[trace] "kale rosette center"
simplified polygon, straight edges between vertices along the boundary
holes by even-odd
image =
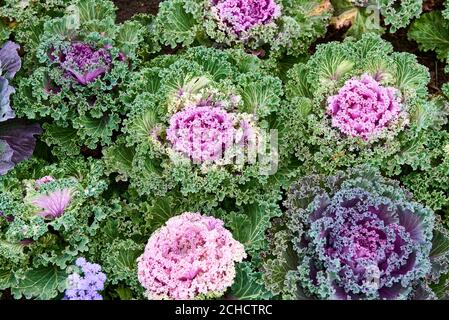
[[[87,43],[79,42],[72,42],[67,48],[63,49],[59,57],[61,68],[65,71],[67,75],[72,77],[77,80],[80,85],[87,85],[108,72],[112,65],[112,58],[106,46],[98,49],[96,49]]]
[[[397,95],[399,91],[392,87],[385,87],[369,75],[365,74],[360,78],[355,77],[347,81],[337,94],[328,98],[328,103],[327,112],[332,116],[332,126],[338,128],[344,133],[350,136],[361,137],[367,140],[373,136],[381,132],[393,122],[399,118],[401,110],[400,98]]]
[[[145,251],[138,259],[138,277],[140,282],[145,288],[149,297],[155,299],[194,299],[200,296],[221,296],[232,283],[235,276],[235,263],[243,260],[246,256],[243,245],[234,239],[229,231],[225,229],[223,221],[196,213],[187,212],[169,219],[165,225],[152,234],[146,246]]]
[[[167,132],[167,138],[172,144],[175,150],[187,156],[196,162],[201,162],[220,159],[226,149],[232,145],[235,133],[232,115],[228,113],[220,107],[208,105],[190,107],[173,115],[170,121],[170,126]]]
[[[211,0],[212,7],[212,11],[216,12],[218,19],[229,28],[233,33],[238,34],[249,30],[257,26],[268,24],[281,15],[281,10],[278,4],[273,0]]]

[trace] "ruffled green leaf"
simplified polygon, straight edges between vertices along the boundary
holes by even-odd
[[[66,285],[67,274],[65,271],[53,266],[49,266],[36,269],[30,270],[24,274],[24,278],[19,281],[15,287],[11,288],[12,293],[16,299],[20,299],[23,296],[28,299],[32,297],[41,300],[46,300],[53,299],[65,289]]]
[[[256,114],[261,117],[264,117],[275,111],[279,108],[281,101],[281,97],[283,94],[281,81],[279,79],[272,77],[263,77],[250,74],[240,77],[238,81],[241,87],[240,94],[242,98],[243,102],[242,112]]]
[[[58,146],[56,153],[59,154],[71,155],[75,155],[79,154],[80,150],[76,143],[77,131],[71,128],[65,128],[61,127],[51,124],[43,124],[44,131],[43,138],[45,142],[49,145],[54,145]]]
[[[163,1],[160,5],[158,14],[155,23],[156,32],[159,36],[162,44],[175,48],[178,44],[182,44],[184,46],[189,46],[195,41],[200,27],[199,22],[202,7],[200,2],[192,0],[170,0],[168,1]]]
[[[385,24],[390,25],[390,32],[393,33],[399,29],[407,26],[413,18],[417,17],[421,14],[422,10],[422,0],[401,0],[399,4],[396,0],[379,0],[379,4],[380,10],[384,18]]]
[[[266,233],[267,229],[271,226],[270,219],[279,214],[274,208],[270,210],[269,208],[259,204],[246,206],[243,213],[231,213],[227,219],[229,219],[229,226],[233,232],[234,238],[244,245],[246,251],[251,253],[265,248],[267,244]]]
[[[250,264],[246,262],[241,262],[237,267],[236,273],[236,277],[233,284],[231,288],[231,294],[241,300],[256,300],[269,299],[271,296],[265,288],[262,279],[262,273],[253,271]]]
[[[116,38],[118,48],[127,56],[135,54],[136,50],[138,46],[143,40],[143,29],[141,25],[136,22],[128,21],[121,25]]]
[[[445,19],[440,11],[432,11],[432,12],[422,14],[412,25],[408,34],[409,39],[414,40],[419,44],[420,50],[425,51],[430,51],[428,50],[436,51],[437,55],[440,60],[446,60],[449,54],[449,21]]]
[[[131,147],[127,147],[122,139],[121,141],[107,148],[104,152],[103,151],[105,164],[110,172],[116,172],[119,174],[116,178],[117,181],[127,181],[132,170],[132,164],[135,153],[134,149]]]

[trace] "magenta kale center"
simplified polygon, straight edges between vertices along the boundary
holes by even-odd
[[[392,122],[399,118],[401,110],[400,98],[397,97],[397,89],[390,87],[385,87],[381,85],[373,78],[366,74],[359,78],[354,78],[347,81],[337,94],[328,98],[328,103],[327,112],[332,116],[332,126],[338,128],[344,133],[350,136],[360,137],[366,140],[383,131]]]
[[[212,4],[220,20],[230,28],[234,33],[239,34],[242,32],[247,31],[257,26],[267,24],[271,22],[275,19],[280,16],[280,8],[274,0],[213,0]]]
[[[221,159],[225,150],[232,145],[235,133],[232,115],[228,113],[220,107],[210,106],[194,106],[173,115],[170,121],[170,126],[167,131],[167,138],[172,143],[173,149],[183,154],[196,162],[202,162]]]

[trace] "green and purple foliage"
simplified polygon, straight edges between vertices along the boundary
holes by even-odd
[[[434,299],[447,297],[448,292],[439,290],[441,284],[445,286],[445,281],[449,259],[447,248],[449,244],[449,234],[431,210],[413,201],[411,194],[396,182],[382,177],[376,169],[365,166],[338,173],[329,177],[313,175],[302,178],[290,188],[285,205],[287,209],[285,217],[273,226],[271,251],[266,253],[265,272],[265,279],[268,289],[286,299]]]
[[[449,56],[449,0],[443,1],[402,0],[147,0],[130,3],[120,0],[2,0],[0,6],[0,248],[0,298],[48,300],[220,299],[409,300],[449,299],[449,85],[436,58],[446,62]]]
[[[171,46],[173,48],[180,44],[185,47],[193,45],[210,45],[214,43],[228,47],[239,47],[263,56],[267,51],[277,57],[286,54],[296,56],[306,53],[309,46],[313,41],[324,34],[332,11],[332,6],[328,0],[321,1],[317,0],[265,0],[261,1],[221,0],[170,0],[161,2],[159,12],[152,25],[154,29],[156,39],[163,45]]]
[[[111,143],[113,133],[119,129],[121,118],[127,111],[118,99],[120,92],[124,89],[132,71],[136,66],[135,50],[140,40],[141,27],[137,23],[129,22],[119,25],[115,23],[115,8],[110,1],[80,0],[71,6],[71,10],[62,17],[51,19],[45,23],[37,45],[32,51],[36,56],[29,55],[27,59],[36,59],[36,64],[32,70],[25,70],[18,82],[18,92],[15,98],[15,103],[18,107],[17,112],[20,116],[43,121],[45,130],[43,138],[48,145],[54,145],[54,153],[58,155],[76,155],[82,145],[93,150],[99,145],[107,145]]]
[[[88,253],[99,227],[99,223],[114,211],[121,210],[117,200],[107,198],[105,192],[109,182],[103,178],[104,172],[101,163],[95,160],[85,161],[81,159],[66,160],[49,166],[42,160],[32,159],[19,164],[5,176],[0,178],[0,206],[2,214],[0,218],[0,290],[10,288],[14,297],[19,298],[23,296],[27,298],[48,299],[56,298],[66,289],[67,267],[71,265],[78,255]]]
[[[0,50],[0,175],[4,175],[18,163],[31,157],[35,147],[36,141],[35,136],[41,134],[42,130],[38,124],[29,125],[24,121],[15,119],[15,113],[11,106],[10,100],[11,94],[15,93],[15,89],[10,83],[21,67],[21,60],[18,54],[19,45],[13,42],[7,41]]]

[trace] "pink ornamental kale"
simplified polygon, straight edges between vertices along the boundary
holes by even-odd
[[[200,295],[221,296],[231,284],[232,286],[235,275],[235,262],[241,262],[246,255],[242,244],[232,238],[232,234],[224,228],[223,221],[212,217],[204,216],[198,213],[185,213],[168,220],[165,226],[156,231],[150,238],[146,246],[145,251],[138,259],[138,278],[140,282],[147,291],[149,298],[154,299],[193,299]]]
[[[221,21],[232,30],[236,35],[249,30],[257,26],[267,24],[271,22],[275,19],[280,16],[281,12],[279,5],[278,6],[274,0],[212,0],[212,10],[216,11],[216,13]]]
[[[47,195],[41,195],[36,198],[31,202],[44,210],[39,213],[42,217],[53,219],[61,216],[69,205],[72,197],[72,193],[70,189],[63,189],[54,191]]]
[[[332,117],[332,126],[338,128],[344,133],[350,136],[361,137],[366,140],[383,131],[392,122],[399,118],[401,110],[400,98],[397,97],[397,89],[390,87],[385,87],[381,85],[369,75],[365,74],[360,78],[355,78],[348,80],[344,86],[339,90],[338,94],[328,98],[328,106],[327,111]]]
[[[47,183],[51,182],[55,180],[52,176],[45,176],[35,181],[36,186],[41,186]]]
[[[90,44],[79,42],[74,42],[67,48],[63,52],[59,59],[60,59],[61,67],[65,70],[67,75],[74,77],[81,85],[87,85],[106,73],[110,70],[112,62],[112,58],[106,47],[95,50]]]
[[[167,131],[167,138],[173,144],[173,149],[192,159],[193,161],[201,163],[210,160],[216,160],[222,158],[224,151],[232,145],[235,133],[233,125],[233,116],[221,108],[208,105],[200,105],[191,107],[172,116],[170,122],[170,126]]]

